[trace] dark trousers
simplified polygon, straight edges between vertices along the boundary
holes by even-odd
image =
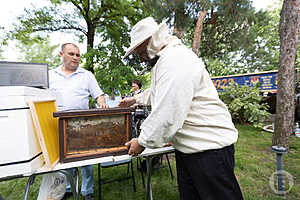
[[[211,150],[206,151],[198,153],[190,154],[186,154],[176,150],[175,152],[176,160],[177,173],[180,197],[181,200],[241,200],[243,199],[241,191],[238,183],[234,174],[234,145],[230,145],[221,149]]]

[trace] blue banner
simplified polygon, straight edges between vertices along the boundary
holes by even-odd
[[[215,86],[218,91],[222,91],[224,88],[229,87],[234,83],[235,83],[241,86],[246,85],[253,87],[253,86],[258,84],[259,82],[260,84],[260,90],[263,91],[276,92],[277,90],[277,84],[278,80],[277,75],[277,71],[269,71],[271,72],[262,73],[248,74],[240,75],[236,75],[211,78]]]

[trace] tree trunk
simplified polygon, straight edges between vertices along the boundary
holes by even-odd
[[[87,22],[87,52],[88,52],[94,48],[95,29],[94,25],[90,20],[88,21]],[[87,70],[88,70],[94,74],[94,53],[88,55],[86,59],[86,63],[85,65]]]
[[[111,99],[114,100],[115,100],[115,86],[114,85],[115,81],[113,76],[111,79],[112,87],[111,91],[112,89],[111,94]]]
[[[184,33],[184,29],[181,29],[181,30],[175,25],[177,24],[175,24],[173,32],[173,35],[177,36],[179,39],[182,39]]]
[[[182,39],[184,32],[184,25],[183,23],[185,19],[184,6],[184,1],[182,0],[176,0],[176,5],[177,5],[174,11],[175,18],[174,22],[174,26],[173,35],[175,35],[180,39]]]
[[[295,64],[297,52],[300,23],[300,0],[284,0],[282,9],[280,15],[280,25],[279,29],[280,39],[280,55],[279,59],[278,82],[278,89],[276,107],[275,129],[272,141],[272,145],[282,146],[289,149],[289,139],[293,132],[294,122],[294,114],[295,108],[294,104],[295,88]]]
[[[206,15],[207,11],[203,10],[204,11],[201,11],[197,20],[196,26],[194,34],[193,44],[192,45],[192,49],[198,56],[201,41],[201,37],[203,26],[203,21]]]

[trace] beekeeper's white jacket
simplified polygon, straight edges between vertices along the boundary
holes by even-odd
[[[137,103],[144,104],[151,104],[151,113],[146,119],[141,127],[141,132],[138,141],[142,146],[150,148],[161,147],[169,141],[171,142],[174,148],[184,153],[193,153],[213,149],[218,149],[232,144],[236,142],[238,137],[238,133],[233,123],[229,112],[226,106],[219,98],[217,92],[203,63],[193,52],[182,44],[179,39],[167,35],[163,38],[161,32],[166,30],[160,30],[159,35],[154,35],[148,47],[148,52],[150,52],[150,58],[156,55],[161,56],[152,70],[151,88],[136,97]],[[165,46],[162,50],[161,46]]]

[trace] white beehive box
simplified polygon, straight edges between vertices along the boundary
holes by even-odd
[[[26,174],[30,174],[42,166],[44,162],[39,142],[34,131],[31,115],[27,102],[30,100],[51,100],[55,99],[48,90],[29,87],[21,86],[1,86],[0,89],[0,158],[0,178]]]

